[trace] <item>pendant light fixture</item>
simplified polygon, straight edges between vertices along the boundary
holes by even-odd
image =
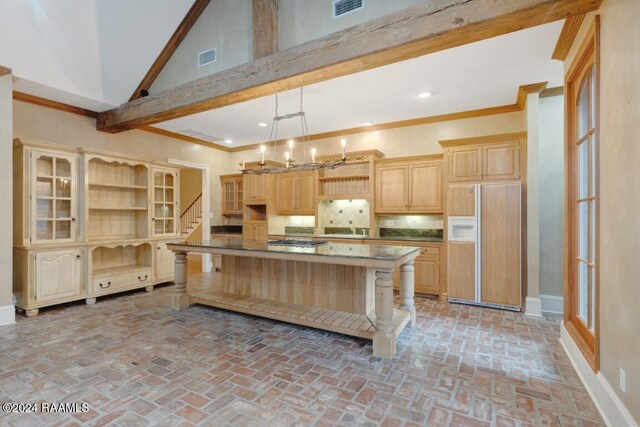
[[[245,174],[260,174],[283,173],[295,171],[305,171],[323,169],[333,169],[346,163],[346,139],[341,139],[341,157],[339,161],[321,162],[316,162],[316,148],[311,146],[305,112],[303,106],[303,88],[300,88],[300,111],[288,114],[279,115],[278,107],[278,94],[275,95],[275,114],[273,118],[269,142],[260,146],[260,155],[259,168],[247,169],[243,160],[241,172]],[[301,136],[298,142],[293,139],[288,140],[287,144],[278,144],[278,123],[283,120],[294,119],[300,117],[301,131]],[[296,156],[302,161],[296,161]],[[277,146],[284,147],[280,150]]]

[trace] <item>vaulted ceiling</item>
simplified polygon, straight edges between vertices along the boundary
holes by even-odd
[[[15,90],[95,111],[104,111],[126,102],[194,2],[190,0],[6,0],[0,2],[0,64],[11,67],[16,77]],[[304,104],[311,134],[361,126],[365,122],[376,124],[504,105],[515,104],[518,86],[547,80],[550,87],[562,85],[562,63],[550,58],[562,26],[562,21],[539,26],[374,69],[318,83],[305,88]],[[221,145],[228,139],[233,141],[232,147],[267,141],[274,112],[274,96],[269,96],[157,124],[160,128],[210,139]],[[279,94],[280,114],[299,110],[298,89]],[[281,123],[278,136],[282,138],[300,136],[300,123]],[[422,91],[432,92],[433,96],[422,99],[415,96]],[[267,123],[268,127],[259,127],[257,123]]]

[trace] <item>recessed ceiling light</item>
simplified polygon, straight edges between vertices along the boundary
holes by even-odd
[[[268,124],[264,122],[262,122],[258,123],[258,126],[261,127],[267,127],[268,125]]]
[[[230,139],[226,139],[223,141],[227,144],[231,144],[234,142]]]
[[[417,94],[417,96],[420,98],[427,98],[431,96],[432,96],[432,92],[422,92]]]
[[[364,122],[363,121],[362,126],[370,126],[373,124],[370,122]]]

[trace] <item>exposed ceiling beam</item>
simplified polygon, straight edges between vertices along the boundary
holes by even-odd
[[[253,30],[253,60],[274,54],[278,51],[278,0],[253,0],[252,8]]]
[[[210,0],[196,0],[187,13],[184,18],[144,77],[132,95],[130,101],[140,98],[140,91],[149,89],[166,64],[190,30],[210,2]]]
[[[364,23],[221,72],[207,76],[166,91],[133,101],[99,115],[97,126],[99,130],[115,133],[141,126],[165,121],[307,85],[458,46],[595,10],[603,0],[442,0],[404,9]]]
[[[527,85],[520,86],[518,92],[516,104],[520,109],[524,109],[526,104],[527,96],[532,93],[539,93],[543,91],[547,86],[548,82],[541,82],[539,83],[535,83]]]
[[[5,75],[10,74],[12,73],[12,69],[5,67],[0,65],[0,77]]]
[[[565,60],[581,26],[585,18],[585,14],[580,14],[571,16],[566,19],[552,55],[552,59],[563,61]]]

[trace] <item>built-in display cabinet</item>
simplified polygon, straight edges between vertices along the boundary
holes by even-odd
[[[220,176],[221,188],[221,214],[227,216],[231,216],[242,215],[243,199],[243,178],[242,174],[233,174],[231,175],[226,175]]]
[[[36,315],[41,307],[82,299],[91,304],[99,296],[142,287],[152,290],[155,284],[173,280],[173,262],[163,245],[178,238],[178,175],[176,169],[149,159],[125,158],[114,153],[77,149],[57,144],[27,140],[14,140],[14,291],[18,307],[29,316]]]

